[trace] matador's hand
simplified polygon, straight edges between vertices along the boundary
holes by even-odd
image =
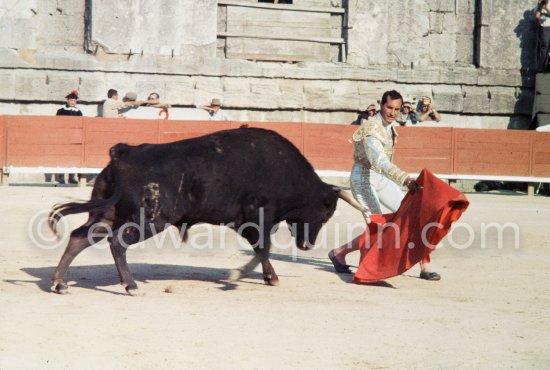
[[[404,184],[409,190],[410,191],[414,193],[417,190],[421,188],[413,177],[409,177],[405,180]]]

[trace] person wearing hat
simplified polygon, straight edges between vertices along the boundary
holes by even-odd
[[[207,105],[201,106],[201,108],[207,110],[209,114],[211,120],[231,121],[231,118],[226,112],[221,109],[221,103],[220,99],[213,98],[210,104],[211,105]]]
[[[376,110],[376,106],[374,104],[370,104],[365,111],[359,112],[358,116],[355,121],[352,122],[352,125],[361,125],[362,121],[365,120],[369,120],[374,118],[377,112]]]
[[[120,102],[118,99],[118,91],[114,89],[109,89],[107,94],[108,98],[103,104],[102,117],[109,118],[124,117],[121,113],[122,110],[126,109],[126,111],[131,108],[143,105],[145,102],[141,101],[137,101],[137,94],[134,92],[128,92]]]
[[[77,102],[78,98],[78,91],[73,89],[69,94],[65,96],[66,100],[66,104],[57,110],[56,116],[83,116],[82,112],[76,107]],[[65,184],[64,173],[59,173],[54,176],[56,182],[61,184]],[[73,184],[77,184],[76,175],[74,174],[68,174],[68,183]]]
[[[56,115],[59,116],[83,116],[82,112],[76,107],[77,102],[78,98],[78,92],[77,90],[73,90],[69,94],[65,96],[66,100],[66,104],[59,109],[57,111]]]
[[[399,115],[396,119],[396,123],[397,121],[401,126],[412,125],[416,125],[418,120],[417,117],[416,113],[413,109],[411,102],[405,101],[402,106],[401,111]]]
[[[432,102],[430,97],[424,96],[419,100],[417,107],[416,112],[419,122],[430,121],[434,121],[439,122],[442,120],[440,115],[433,106]]]

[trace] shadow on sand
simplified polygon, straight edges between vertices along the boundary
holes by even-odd
[[[226,280],[229,275],[229,269],[190,266],[186,265],[131,263],[129,267],[132,275],[138,284],[146,284],[151,281],[172,280],[180,280],[203,281],[221,284],[220,290],[231,290],[236,289],[238,285]],[[113,263],[106,265],[92,265],[70,266],[66,278],[66,282],[71,282],[69,286],[94,290],[119,295],[127,295],[122,291],[116,292],[106,288],[120,283],[117,271]],[[56,267],[21,268],[22,271],[39,280],[34,282],[43,292],[50,292],[52,277]],[[18,285],[19,284],[32,282],[28,280],[5,280],[6,282]],[[249,278],[262,280],[262,273],[252,272]]]
[[[238,284],[263,284],[262,272],[256,271],[251,272],[246,279],[252,279],[257,281],[246,281],[242,280],[236,283],[228,281],[230,270],[225,268],[202,267],[183,265],[136,263],[130,263],[129,267],[132,275],[138,284],[146,284],[151,281],[172,280],[184,281],[186,280],[211,282],[222,285],[218,288],[224,291],[237,289]],[[71,286],[119,295],[125,295],[122,290],[117,292],[107,288],[120,283],[117,270],[114,264],[94,265],[70,266],[66,278],[66,282],[71,282]],[[51,292],[51,279],[55,270],[54,266],[47,267],[25,267],[20,270],[39,280],[3,280],[16,285],[33,282],[44,292]],[[334,268],[328,258],[312,257],[304,257],[272,253],[270,260],[309,265],[326,272],[335,273]],[[395,288],[394,286],[384,281],[374,283],[362,284],[376,287]],[[336,274],[344,283],[351,283],[353,275],[347,274]],[[243,254],[253,256],[255,252],[243,250]]]

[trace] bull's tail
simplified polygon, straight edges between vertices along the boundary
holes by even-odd
[[[91,213],[102,213],[117,204],[121,197],[121,193],[117,188],[112,196],[106,199],[94,199],[84,202],[70,202],[62,204],[58,204],[53,207],[48,217],[48,223],[51,230],[57,235],[57,222],[63,217],[67,215],[82,213],[86,212]]]

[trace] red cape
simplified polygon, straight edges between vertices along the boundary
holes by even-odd
[[[429,255],[448,232],[452,223],[458,220],[469,204],[467,198],[460,192],[436,177],[425,168],[418,177],[417,182],[422,188],[413,193],[408,191],[396,213],[371,216],[371,222],[360,240],[361,259],[358,269],[353,278],[353,283],[365,283],[378,281],[402,274],[423,259],[429,259]]]

